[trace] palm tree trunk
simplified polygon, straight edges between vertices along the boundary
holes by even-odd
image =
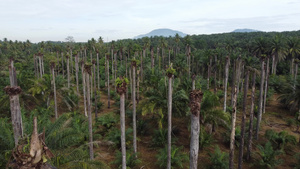
[[[125,73],[125,77],[128,78],[128,74],[127,61],[127,57],[129,56],[125,56],[125,68],[126,72]],[[128,92],[127,92],[126,93],[126,99],[128,99]],[[128,84],[126,90],[127,91],[129,90],[128,89]]]
[[[139,92],[140,84],[140,80],[139,76],[140,78],[139,74],[140,76],[140,72],[141,71],[137,70],[137,87],[136,96],[137,94],[136,100],[138,101],[136,101],[138,105],[140,97]]]
[[[255,85],[256,73],[254,72],[253,71],[252,82],[251,99],[251,107],[250,111],[249,130],[248,141],[247,152],[247,157],[246,157],[248,161],[250,160],[252,148],[252,139],[253,125],[253,121],[254,107],[255,91]]]
[[[297,78],[298,70],[298,59],[295,63],[295,68],[294,81],[294,85],[293,88],[295,92],[296,89]]]
[[[140,71],[140,78],[142,82],[143,80],[143,57],[141,54],[140,60],[141,58]]]
[[[132,86],[132,96],[133,112],[133,150],[135,154],[136,157],[137,149],[136,130],[136,62],[134,61],[132,61],[132,83],[133,81]]]
[[[43,74],[42,73],[42,63],[41,56],[39,56],[39,60],[40,72],[40,77],[41,79]]]
[[[110,108],[110,84],[109,79],[110,81],[109,74],[109,55],[105,56],[107,57],[107,65],[106,63],[107,67],[107,86],[108,88],[107,87],[108,91],[108,108]]]
[[[236,61],[233,61],[232,76],[231,92],[231,105],[233,108],[233,102],[234,98],[233,100],[234,94],[234,88],[236,80],[236,68],[237,64],[235,63],[238,61],[234,60]]]
[[[126,146],[125,129],[125,93],[121,93],[120,98],[120,117],[121,133],[121,143],[122,159],[122,169],[126,169]]]
[[[98,90],[100,90],[100,79],[99,66],[99,54],[97,51],[97,80]]]
[[[114,61],[115,59],[114,64],[114,68],[115,66],[114,73],[114,80],[118,79],[117,78],[117,53],[115,53],[114,56]],[[114,85],[115,90],[116,92],[116,85]]]
[[[153,48],[151,48],[151,69],[155,68],[154,67],[154,55]]]
[[[70,49],[70,57],[71,69],[71,73],[73,76],[73,56],[72,49]]]
[[[200,110],[200,104],[202,99],[203,93],[198,90],[195,90],[194,86],[190,94],[190,98],[191,116],[191,131],[190,150],[190,169],[197,169],[197,165],[199,148],[199,142],[200,124],[199,118]]]
[[[171,139],[172,123],[172,76],[169,76],[168,85],[168,154],[167,165],[167,169],[171,169]]]
[[[67,78],[68,84],[68,88],[70,88],[70,76],[69,63],[69,56],[66,56],[67,62]]]
[[[256,134],[256,140],[258,140],[259,131],[260,123],[262,118],[262,114],[263,98],[263,91],[265,76],[264,58],[262,58],[261,63],[261,76],[260,89],[259,98],[258,113],[257,123]]]
[[[227,94],[227,87],[228,79],[229,69],[228,71],[229,67],[229,63],[230,61],[228,56],[226,56],[226,60],[225,71],[225,75],[224,90],[224,104],[223,108],[224,112],[226,112],[226,108]]]
[[[94,78],[93,76],[94,80],[94,84],[96,85],[94,85],[95,99],[95,118],[97,118],[98,111],[97,102],[97,94],[96,79],[96,72],[95,59],[93,62],[93,70]]]
[[[75,57],[75,66],[76,80],[76,84],[77,94],[79,97],[79,81],[78,73],[79,69],[78,64],[79,57],[78,59],[78,54],[76,54]]]
[[[243,113],[242,117],[241,132],[241,137],[239,151],[239,156],[238,169],[241,169],[242,168],[243,158],[244,139],[245,131],[245,127],[246,113],[247,97],[248,88],[249,74],[249,70],[247,70],[246,73],[244,88],[244,92],[243,105]]]
[[[42,67],[42,72],[43,76],[45,73],[44,68],[43,55],[42,55],[41,59],[42,57],[42,63],[41,61]]]
[[[57,105],[56,92],[55,76],[54,71],[55,65],[54,61],[52,64],[51,62],[51,66],[52,78],[53,87],[54,97],[54,103],[55,115],[55,119],[59,118],[58,117]]]
[[[82,72],[82,76],[83,80],[82,78],[83,88],[83,94],[84,98],[83,96],[84,108],[85,116],[87,117],[88,116],[87,112],[87,108],[86,101],[87,100],[86,97],[86,79],[84,71],[84,62],[83,60],[81,64]]]
[[[13,60],[11,59],[10,61],[11,65],[9,66],[10,80],[10,86],[5,87],[5,89],[4,89],[9,96],[10,100],[10,104],[11,116],[12,123],[14,136],[15,146],[19,145],[18,144],[19,139],[23,137],[23,129],[21,112],[20,107],[19,99],[19,95],[21,92],[22,91],[20,87],[18,86],[17,85],[16,72],[13,64]]]
[[[90,81],[91,69],[90,65],[87,69],[87,65],[85,65],[85,71],[87,87],[87,100],[88,114],[89,136],[89,151],[90,159],[92,160],[94,159],[93,144],[93,138],[92,123],[91,106],[91,104],[90,99],[91,101],[90,92],[90,83],[89,85]]]
[[[233,90],[234,90],[233,95],[234,93],[233,100],[233,109],[232,118],[231,131],[230,142],[230,146],[229,163],[229,169],[233,169],[234,167],[234,152],[235,138],[235,134],[236,112],[237,108],[236,107],[237,89],[237,86],[235,84]]]
[[[63,76],[64,78],[64,61],[63,52],[61,52],[61,57],[62,61],[61,59],[62,64],[62,68]]]
[[[268,87],[269,73],[269,57],[267,57],[267,62],[266,71],[265,84],[265,88],[264,92],[265,90],[264,94],[263,109],[263,113],[265,113],[266,101],[267,97]]]

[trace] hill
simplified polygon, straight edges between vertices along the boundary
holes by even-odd
[[[156,29],[154,30],[153,30],[150,32],[146,34],[139,35],[134,37],[134,39],[140,39],[138,38],[148,37],[161,36],[165,37],[174,36],[178,33],[179,36],[183,37],[187,35],[187,34],[184,33],[176,30],[168,29]]]
[[[254,32],[260,32],[262,31],[252,29],[248,29],[247,28],[243,29],[236,29],[233,31],[231,32],[241,33]]]

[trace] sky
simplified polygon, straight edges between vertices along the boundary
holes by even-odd
[[[0,39],[6,38],[12,40],[37,42],[50,40],[55,41],[65,41],[67,36],[73,36],[76,42],[85,42],[92,38],[98,39],[101,36],[106,41],[131,38],[138,35],[147,33],[155,29],[166,28],[177,30],[190,35],[197,34],[208,34],[230,32],[236,29],[248,28],[263,31],[287,31],[300,30],[300,0],[147,0],[51,0],[0,0]]]

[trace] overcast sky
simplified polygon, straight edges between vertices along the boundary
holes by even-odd
[[[189,34],[207,34],[229,32],[233,31],[234,29],[245,28],[255,29],[263,31],[285,31],[300,30],[300,0],[153,0],[149,1],[141,0],[61,0],[0,0],[0,39],[7,38],[10,40],[19,40],[24,41],[28,39],[32,42],[47,41],[47,40],[60,41],[65,41],[66,36],[73,36],[76,42],[82,42],[92,38],[98,39],[101,36],[106,41],[128,38],[132,38],[137,35],[148,33],[154,29],[163,28],[168,28],[180,31]]]

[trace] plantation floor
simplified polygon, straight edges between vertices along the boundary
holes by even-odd
[[[266,112],[264,115],[263,113],[261,130],[259,134],[259,141],[253,140],[253,150],[257,152],[256,145],[258,144],[262,144],[266,142],[264,136],[265,130],[272,129],[278,132],[284,130],[295,136],[299,140],[298,126],[288,126],[287,120],[294,117],[284,108],[278,103],[277,98],[278,96],[274,95],[269,101],[266,107]],[[157,129],[157,124],[155,119],[150,120],[150,130],[143,136],[138,135],[138,150],[139,154],[138,156],[143,162],[133,169],[154,169],[159,168],[156,162],[156,155],[159,148],[154,148],[150,146],[154,129]],[[223,138],[226,129],[219,126],[213,134],[214,142],[211,146],[205,148],[199,151],[199,161],[198,159],[199,168],[204,168],[204,166],[209,165],[208,153],[213,152],[215,145],[218,145],[222,151],[229,152],[229,143],[228,145],[224,143]],[[188,154],[189,150],[189,141],[190,132],[188,128],[190,117],[183,117],[179,118],[173,117],[172,121],[173,125],[176,129],[176,136],[177,140],[176,145],[184,147],[184,151]],[[113,146],[103,140],[96,140],[99,141],[99,146],[95,148],[96,159],[106,162],[112,168],[118,168],[110,163],[115,160],[115,150]],[[276,168],[283,168],[285,169],[292,168],[296,161],[294,157],[296,153],[300,152],[299,145],[291,147],[286,147],[286,154],[279,157],[285,162]],[[115,101],[111,100],[111,108],[107,109],[107,96],[105,91],[101,91],[101,102],[104,104],[99,112],[99,117],[110,112],[118,111],[119,108],[115,106]],[[254,152],[252,161],[248,162],[244,161],[243,166],[244,169],[254,169],[258,168],[254,164],[258,163],[259,156],[258,153]],[[237,114],[237,126],[240,126],[242,113],[241,110]],[[238,158],[238,147],[235,150],[235,165],[237,168]],[[149,119],[153,119],[152,114],[138,118]],[[132,120],[127,118],[126,121],[126,128],[131,121]],[[249,118],[249,110],[247,110],[247,117],[246,121],[248,122]],[[187,162],[183,168],[189,168],[188,164]],[[250,105],[250,99],[247,104]],[[246,154],[246,148],[243,153]],[[249,105],[247,109],[249,109]]]

